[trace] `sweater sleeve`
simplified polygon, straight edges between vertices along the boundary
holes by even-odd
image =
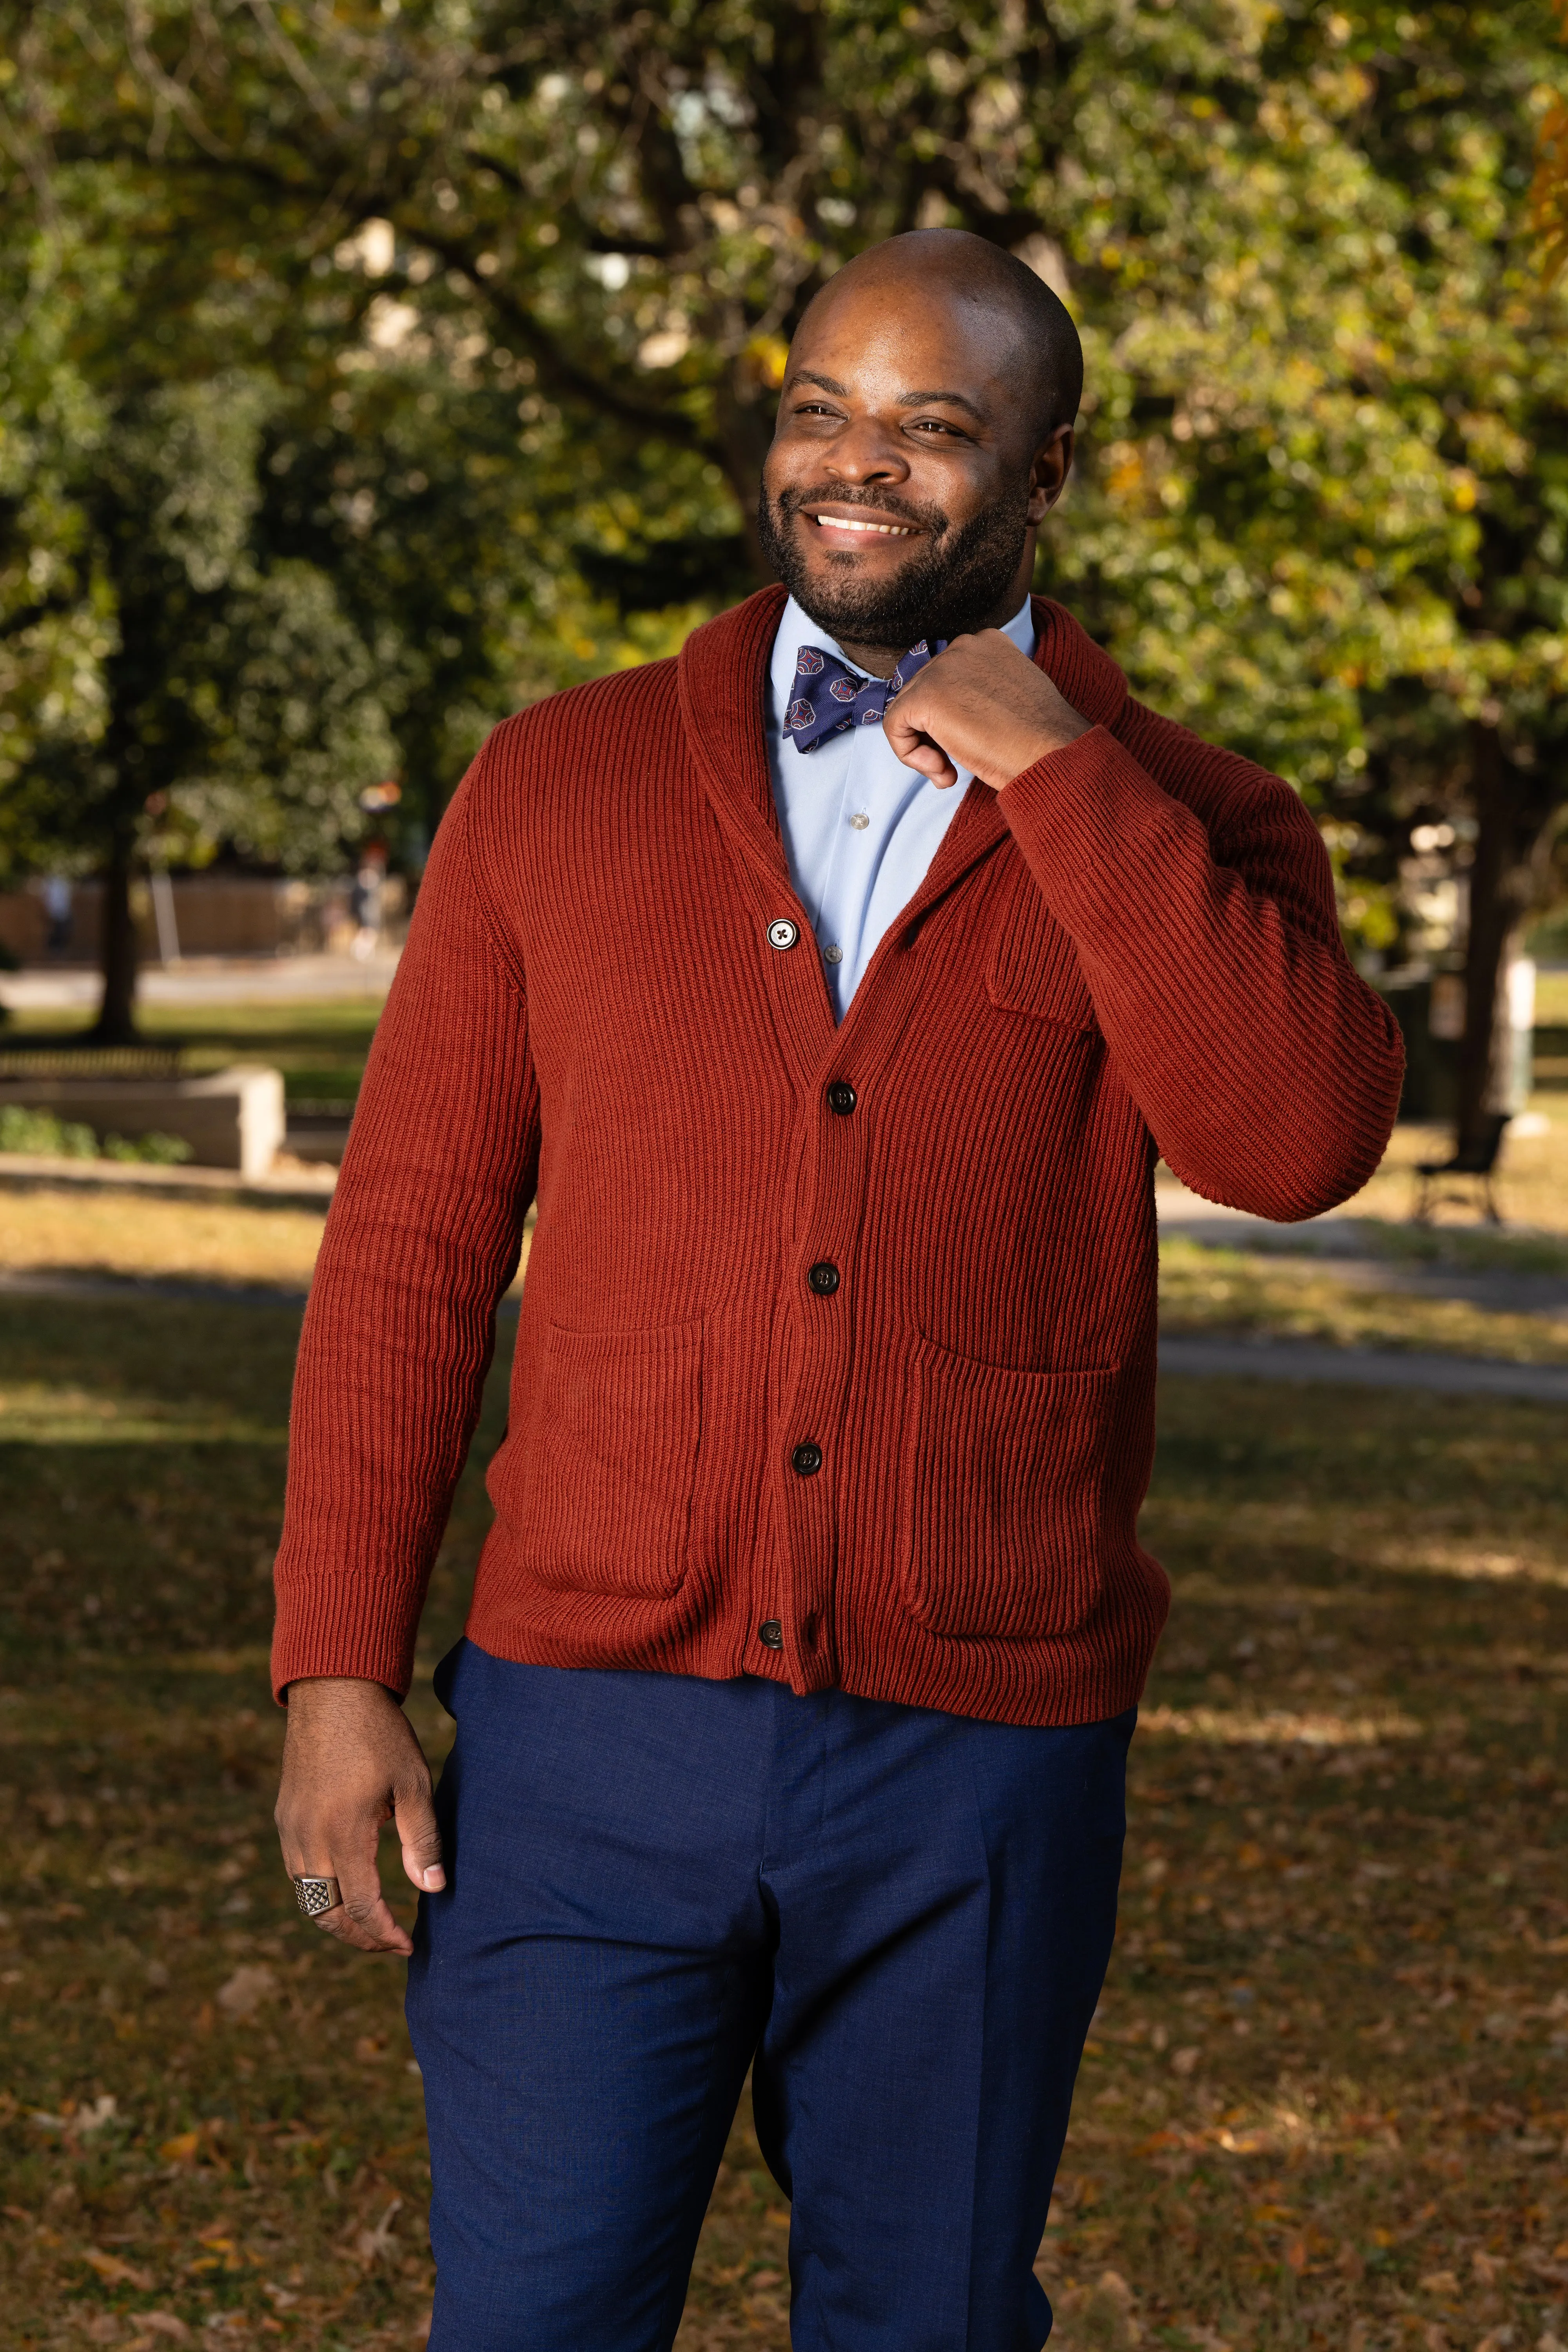
[[[536,1186],[540,1098],[530,1051],[523,981],[483,909],[484,876],[473,838],[488,754],[482,752],[439,827],[394,985],[375,1035],[305,1316],[294,1389],[285,1520],[276,1570],[275,1691],[305,1676],[352,1675],[379,1682],[401,1696],[411,1681],[416,1628],[432,1566],[478,1416],[494,1342],[496,1307],[518,1265],[522,1221]]]
[[[1283,782],[1132,705],[1115,734],[1100,725],[1013,779],[999,796],[1009,824],[1049,908],[1073,939],[1109,1051],[1172,1170],[1203,1197],[1282,1223],[1314,1216],[1355,1192],[1377,1167],[1396,1115],[1403,1069],[1403,1048],[1392,1013],[1352,968],[1340,937],[1329,858],[1309,812]],[[1173,774],[1198,764],[1214,794],[1210,824],[1154,779],[1150,763]]]

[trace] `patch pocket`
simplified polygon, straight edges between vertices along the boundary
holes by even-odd
[[[678,1591],[687,1571],[695,1476],[701,1439],[702,1324],[695,1321],[677,1326],[619,1331],[582,1332],[551,1326],[540,1413],[531,1449],[534,1462],[526,1510],[534,1570],[544,1582],[567,1589],[651,1598],[668,1597]]]
[[[1025,872],[1005,895],[993,934],[985,974],[987,992],[996,1005],[1086,1032],[1096,1026],[1093,1004],[1071,937],[1047,908],[1032,877]]]
[[[906,1605],[919,1622],[938,1636],[1026,1639],[1066,1634],[1086,1622],[1100,1600],[1104,1583],[1104,1496],[1115,1373],[1108,1370],[1054,1373],[1005,1370],[959,1357],[922,1339],[916,1352],[900,1484],[900,1570]]]

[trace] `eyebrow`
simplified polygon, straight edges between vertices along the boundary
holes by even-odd
[[[897,404],[902,407],[915,407],[932,404],[950,404],[961,408],[982,424],[988,422],[984,411],[970,398],[957,391],[932,389],[907,392],[897,395]],[[790,379],[792,388],[796,383],[810,383],[842,398],[852,397],[849,388],[837,380],[806,369],[796,369]]]
[[[957,391],[934,389],[904,393],[899,396],[899,405],[911,406],[939,404],[959,406],[981,423],[986,422],[984,411],[974,402]]]

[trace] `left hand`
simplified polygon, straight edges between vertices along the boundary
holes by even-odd
[[[942,789],[955,784],[960,766],[998,791],[1034,762],[1089,731],[1089,722],[1069,705],[1047,673],[1027,658],[1002,631],[992,629],[957,638],[887,705],[883,730],[897,756]]]

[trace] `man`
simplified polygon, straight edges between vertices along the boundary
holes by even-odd
[[[432,2130],[437,2352],[654,2352],[674,2337],[698,2229],[748,2065],[767,2160],[790,2196],[794,2342],[819,2352],[1034,2352],[1050,2322],[1032,2266],[1113,1927],[1126,1745],[1168,1591],[1133,1532],[1153,1447],[1155,1149],[1200,1192],[1280,1220],[1311,1215],[1359,1187],[1381,1157],[1401,1082],[1394,1027],[1343,956],[1325,854],[1291,791],[1131,702],[1119,671],[1058,606],[1029,596],[1037,530],[1067,479],[1082,363],[1068,314],[1024,268],[975,237],[931,232],[876,247],[833,278],[795,336],[762,497],[763,540],[784,582],[696,632],[680,656],[539,704],[492,735],[443,824],[363,1087],[300,1347],[274,1671],[290,1716],[279,1819],[286,1863],[328,1931],[367,1950],[409,1951],[375,1875],[377,1827],[394,1818],[420,1903],[408,2002]],[[402,1712],[424,1585],[469,1438],[525,1210],[538,1221],[468,1634],[437,1680],[459,1727],[438,1800]]]

